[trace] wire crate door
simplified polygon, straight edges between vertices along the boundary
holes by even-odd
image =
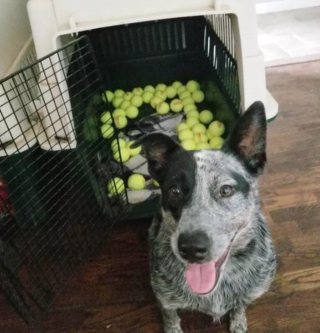
[[[115,223],[126,212],[127,204],[126,190],[112,183],[123,176],[122,163],[111,163],[112,158],[111,141],[115,140],[117,147],[117,130],[110,138],[104,138],[101,131],[100,115],[109,106],[101,100],[104,89],[91,47],[86,37],[82,37],[0,81],[0,256],[0,287],[6,297],[26,322],[37,321],[49,308],[65,284],[77,271]],[[107,194],[110,184],[115,189],[113,195]]]

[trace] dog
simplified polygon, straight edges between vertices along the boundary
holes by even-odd
[[[274,247],[267,225],[261,212],[257,180],[264,168],[266,161],[266,131],[267,125],[264,105],[260,102],[255,102],[240,118],[220,150],[187,151],[166,135],[159,133],[150,134],[138,140],[135,145],[144,146],[148,162],[149,173],[161,186],[161,208],[154,218],[149,231],[150,261],[151,284],[162,313],[165,333],[183,333],[177,310],[182,309],[204,312],[216,320],[229,313],[231,333],[247,333],[246,307],[267,291],[273,280],[277,265]]]

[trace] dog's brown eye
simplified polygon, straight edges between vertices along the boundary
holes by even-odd
[[[180,188],[177,186],[175,185],[171,187],[169,191],[170,191],[170,193],[171,197],[176,198],[180,197],[180,192],[181,194]]]
[[[220,189],[220,195],[223,197],[230,197],[234,192],[234,188],[232,186],[228,185],[223,185]]]

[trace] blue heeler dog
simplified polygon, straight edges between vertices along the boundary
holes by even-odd
[[[268,290],[276,270],[276,258],[272,240],[260,207],[257,179],[263,170],[266,160],[266,118],[263,104],[257,101],[241,116],[221,150],[186,151],[178,144],[168,137],[159,133],[147,135],[135,143],[145,146],[150,174],[161,185],[161,209],[154,219],[149,231],[151,283],[161,309],[166,333],[183,333],[176,310],[183,309],[195,310],[211,315],[215,321],[228,312],[230,317],[230,333],[247,333],[246,310],[248,305]]]

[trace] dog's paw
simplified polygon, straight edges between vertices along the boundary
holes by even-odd
[[[236,311],[232,311],[230,314],[230,333],[247,333],[247,321],[245,311],[245,309],[237,309]]]
[[[173,327],[169,327],[165,329],[165,333],[184,333],[180,326],[177,326]]]
[[[233,321],[235,322],[231,322],[230,327],[230,333],[247,333],[247,326],[246,322],[241,322]]]

